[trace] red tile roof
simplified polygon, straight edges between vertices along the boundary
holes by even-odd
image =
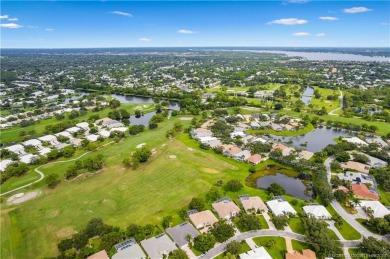
[[[372,200],[377,200],[379,199],[379,195],[376,193],[370,192],[365,184],[351,184],[351,190],[353,191],[354,195],[356,198]]]

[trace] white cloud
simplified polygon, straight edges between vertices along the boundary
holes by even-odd
[[[148,38],[141,38],[139,39],[138,40],[138,41],[143,42],[149,42],[152,40]]]
[[[372,11],[372,9],[369,9],[365,7],[351,7],[353,8],[348,8],[343,10],[344,13],[354,14],[355,13],[360,13],[365,12]]]
[[[133,15],[132,14],[120,11],[113,11],[109,13],[114,14],[115,14],[123,16],[132,17]]]
[[[300,25],[308,23],[308,21],[306,20],[294,18],[288,18],[284,19],[274,20],[268,23],[269,24],[273,24],[290,25]]]
[[[18,21],[18,18],[9,18],[8,21]]]
[[[193,34],[197,32],[185,29],[181,29],[177,31],[177,33],[186,34]]]
[[[315,35],[318,37],[323,37],[327,34],[323,33],[319,33]]]
[[[13,29],[22,28],[23,26],[13,23],[9,23],[5,24],[0,24],[0,27],[5,28]]]
[[[52,28],[46,28],[45,30],[49,32],[54,31],[56,30]]]
[[[9,15],[0,15],[0,19],[8,19],[9,17]]]
[[[380,25],[387,26],[389,26],[390,24],[390,23],[386,22],[381,22]]]
[[[312,34],[305,32],[298,32],[291,34],[294,36],[301,37],[305,36],[309,36]]]
[[[321,20],[332,21],[338,20],[338,18],[337,17],[327,16],[323,16],[318,18]]]
[[[27,26],[27,28],[32,29],[37,29],[39,27],[37,26]]]

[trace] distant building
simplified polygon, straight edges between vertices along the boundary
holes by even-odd
[[[189,216],[190,219],[197,229],[201,229],[206,227],[211,226],[215,223],[219,221],[218,220],[213,213],[209,210],[205,210],[205,211],[190,213]]]
[[[365,164],[353,161],[349,161],[345,163],[341,163],[341,167],[343,170],[347,170],[348,169],[353,170],[367,174],[369,173],[370,166]]]
[[[268,211],[268,209],[264,202],[262,201],[260,197],[257,196],[241,195],[240,194],[239,199],[244,209],[247,213],[249,213],[253,211],[256,213],[259,211]]]
[[[266,203],[268,207],[275,216],[286,215],[296,215],[297,213],[291,205],[283,198],[279,196],[275,196],[273,200],[266,202]]]
[[[223,198],[218,200],[212,204],[213,209],[216,211],[220,218],[225,219],[230,219],[232,217],[237,217],[240,212],[240,208],[233,202],[228,198]]]
[[[269,254],[264,248],[265,247],[259,247],[245,253],[239,254],[239,258],[242,259],[272,259],[272,258]]]
[[[304,212],[307,216],[311,216],[316,218],[319,219],[331,219],[332,217],[331,215],[323,205],[315,204],[307,204],[309,205],[305,206],[302,208]]]
[[[369,190],[367,186],[363,184],[351,184],[350,187],[355,197],[359,199],[374,200],[379,200],[379,196],[378,194],[374,192]]]
[[[114,246],[117,252],[112,257],[112,259],[127,259],[134,258],[141,259],[145,259],[147,258],[141,247],[138,244],[133,238],[130,238]]]
[[[190,235],[192,239],[196,237],[200,234],[199,233],[190,222],[185,222],[181,224],[171,228],[168,228],[165,230],[168,234],[175,242],[180,248],[182,248],[188,245],[188,243],[187,236]]]
[[[382,218],[385,216],[390,214],[390,210],[381,203],[382,202],[376,201],[360,201],[359,207],[360,205],[366,212],[368,208],[372,210],[372,216],[375,218]]]
[[[155,259],[161,259],[172,251],[177,249],[175,245],[168,236],[164,234],[161,234],[154,237],[141,241],[141,244],[144,249],[149,257]]]

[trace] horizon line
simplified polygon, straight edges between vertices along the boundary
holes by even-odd
[[[365,48],[385,48],[390,49],[390,47],[388,46],[364,46],[356,47],[334,46],[136,46],[130,47],[126,46],[128,47],[15,47],[0,47],[0,50],[11,49],[109,49],[132,48],[344,48],[351,49],[356,48],[354,49]]]

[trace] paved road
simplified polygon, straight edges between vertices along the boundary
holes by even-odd
[[[347,213],[341,205],[335,200],[331,201],[331,205],[340,216],[346,221],[356,230],[363,236],[366,237],[372,236],[376,238],[382,240],[386,240],[383,236],[375,234],[369,231],[358,222],[355,219],[352,215]],[[326,159],[324,163],[325,166],[327,171],[328,181],[330,185],[331,172],[330,165],[334,158],[335,157],[331,156]]]
[[[340,115],[336,114],[333,113],[343,108],[343,95],[341,90],[339,88],[340,94],[340,98],[339,96],[340,100],[340,107],[337,108],[333,110],[328,113],[330,115],[338,116]]]
[[[64,163],[73,161],[77,160],[90,153],[94,151],[89,151],[85,153],[76,158],[64,161],[57,161],[42,165],[34,169],[34,171],[40,175],[40,178],[30,183],[17,188],[11,190],[0,194],[0,196],[2,196],[16,191],[27,187],[39,182],[43,180],[45,176],[42,171],[39,170],[39,168],[52,164],[60,163]],[[101,146],[102,147],[113,143],[115,141],[111,141]]]
[[[300,241],[305,242],[305,236],[300,234],[293,233],[285,231],[274,230],[270,230],[266,229],[267,230],[261,230],[246,232],[240,234],[231,238],[225,242],[219,244],[212,249],[208,251],[205,255],[199,258],[213,258],[224,252],[225,248],[227,244],[233,241],[237,241],[239,242],[246,239],[250,238],[266,236],[271,236],[286,237],[291,239]],[[341,241],[344,247],[349,248],[357,247],[360,241]]]

